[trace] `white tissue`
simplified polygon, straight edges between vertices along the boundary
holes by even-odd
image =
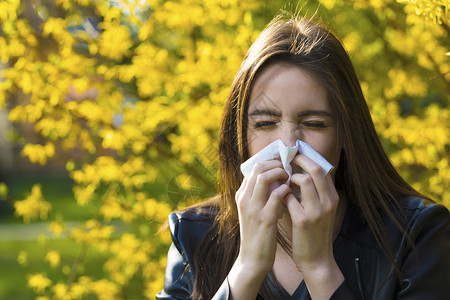
[[[308,144],[299,140],[296,141],[296,146],[290,147],[285,146],[283,142],[279,139],[264,148],[246,161],[240,166],[242,172],[244,176],[248,176],[251,172],[255,164],[265,161],[275,159],[281,160],[283,167],[289,176],[287,183],[289,184],[292,173],[292,169],[291,162],[298,152],[305,154],[308,157],[321,166],[325,174],[328,174],[334,167],[324,158]]]

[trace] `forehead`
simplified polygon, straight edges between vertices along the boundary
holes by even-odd
[[[249,102],[249,109],[273,109],[288,112],[292,110],[298,111],[307,109],[312,110],[323,110],[331,113],[327,92],[323,85],[306,71],[300,67],[283,63],[273,63],[262,68],[256,75],[251,87]]]

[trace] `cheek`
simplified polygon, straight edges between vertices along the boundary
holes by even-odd
[[[327,135],[319,138],[317,137],[313,139],[308,139],[303,141],[309,144],[318,152],[330,163],[336,168],[338,164],[341,150],[341,146],[337,139],[336,135]]]
[[[328,146],[323,152],[322,156],[323,156],[336,168],[339,162],[340,152],[341,150],[337,143],[335,143],[331,145],[326,145]]]
[[[266,132],[251,130],[250,128],[247,132],[247,140],[249,155],[250,157],[257,153],[258,152],[277,139],[276,134]]]

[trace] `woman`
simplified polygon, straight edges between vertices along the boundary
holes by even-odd
[[[450,293],[450,217],[447,209],[440,205],[425,205],[422,196],[400,177],[385,154],[376,133],[356,75],[349,58],[341,44],[331,32],[310,20],[293,17],[287,20],[276,18],[261,34],[249,50],[235,78],[225,106],[220,132],[219,195],[213,199],[179,213],[170,214],[169,221],[173,241],[168,258],[164,290],[157,295],[157,299],[351,299],[446,299]],[[326,175],[317,163],[302,153],[298,153],[291,163],[294,173],[287,184],[288,175],[278,159],[257,163],[250,174],[244,178],[239,168],[242,163],[277,139],[292,147],[298,139],[309,144],[333,166],[334,170]]]

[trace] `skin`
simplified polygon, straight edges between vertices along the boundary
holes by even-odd
[[[303,279],[313,299],[328,299],[344,280],[343,274],[338,267],[334,258],[332,244],[339,231],[345,211],[345,198],[339,196],[334,185],[333,174],[325,175],[320,166],[303,154],[297,154],[292,163],[294,172],[290,187],[284,183],[288,177],[280,162],[276,160],[267,161],[256,165],[249,176],[245,178],[236,194],[236,199],[239,215],[241,238],[241,243],[239,255],[228,276],[232,299],[255,299],[262,283],[268,272],[272,270],[277,279],[289,293],[293,293]],[[338,165],[341,146],[325,89],[318,82],[299,67],[277,63],[265,67],[254,81],[250,95],[247,138],[250,155],[253,155],[277,139],[281,139],[286,146],[294,146],[297,139],[308,143],[334,166]],[[292,246],[292,256],[287,254],[276,242],[277,225],[283,228]],[[296,190],[301,191],[301,202],[292,194]]]

